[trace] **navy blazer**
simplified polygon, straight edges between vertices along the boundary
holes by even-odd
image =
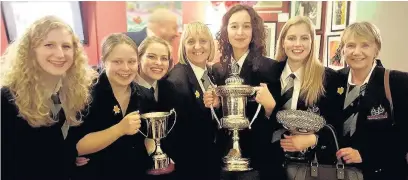
[[[141,31],[135,32],[126,32],[126,35],[130,37],[136,44],[138,46],[140,45],[143,40],[147,37],[147,27],[143,28]]]
[[[36,180],[40,179],[47,180],[52,180],[57,179],[64,180],[68,180],[71,172],[75,165],[75,159],[77,155],[76,146],[76,142],[71,140],[74,134],[70,130],[65,141],[63,135],[61,128],[66,120],[63,109],[59,113],[59,122],[52,125],[35,128],[29,125],[27,121],[20,116],[12,94],[9,88],[2,86],[1,91],[1,141],[2,145],[1,149],[2,161],[2,179],[25,180]],[[73,130],[75,127],[71,127]]]
[[[252,125],[252,130],[246,129],[240,131],[240,144],[243,156],[251,159],[251,165],[254,169],[259,171],[261,179],[271,179],[265,174],[270,174],[276,171],[269,166],[275,158],[275,154],[269,149],[271,137],[273,132],[276,127],[273,126],[274,117],[276,116],[276,109],[272,112],[271,119],[266,118],[263,106],[258,116]],[[277,61],[271,59],[254,53],[250,51],[242,66],[239,76],[244,79],[244,84],[254,86],[258,86],[262,83],[266,83],[271,93],[275,99],[280,95],[280,89],[276,88],[279,86],[279,80],[272,76],[273,68],[276,67]],[[214,77],[215,81],[218,86],[225,85],[225,81],[228,77],[230,73],[230,69],[229,66],[231,59],[228,59],[224,61],[222,60],[212,66],[211,73]],[[255,100],[254,96],[248,98],[246,113],[249,120],[252,119],[256,111],[258,104]],[[227,136],[223,138],[224,140],[224,148],[228,148],[227,143],[232,137]]]
[[[166,141],[172,148],[167,150],[169,155],[175,162],[175,172],[178,179],[198,179],[206,180],[219,179],[220,163],[221,157],[216,144],[218,131],[216,122],[212,118],[210,109],[206,108],[203,102],[203,94],[192,68],[189,64],[183,64],[177,63],[166,77],[159,81],[160,90],[159,93],[159,101],[162,107],[174,108],[177,113],[177,122],[172,132],[167,136]]]
[[[356,130],[354,134],[351,138],[342,136],[343,124],[347,118],[340,115],[338,122],[334,123],[339,133],[342,147],[351,147],[358,150],[362,158],[363,162],[355,166],[362,168],[364,175],[364,179],[384,179],[388,178],[395,179],[404,179],[407,173],[406,168],[405,155],[407,151],[407,140],[408,134],[406,130],[408,126],[407,116],[405,113],[408,106],[408,73],[395,70],[391,71],[389,81],[393,104],[393,114],[390,108],[390,104],[385,94],[384,83],[384,75],[385,69],[377,65],[374,69],[369,80],[365,93],[359,104],[359,111]],[[351,68],[345,68],[339,71],[340,78],[338,82],[338,86],[347,89],[348,74]],[[337,106],[342,107],[344,103],[346,93],[342,93]]]
[[[147,169],[152,167],[152,160],[148,155],[144,142],[145,137],[139,132],[134,135],[125,135],[116,140],[116,141],[101,151],[84,156],[90,159],[87,165],[77,167],[75,179],[123,179],[138,178],[145,179]],[[75,129],[75,134],[79,134],[83,137],[87,134],[103,130],[108,128],[120,122],[124,117],[122,114],[126,115],[132,112],[139,110],[141,114],[149,112],[154,108],[154,100],[152,95],[149,90],[133,82],[129,85],[131,88],[131,94],[128,106],[126,112],[118,111],[114,111],[115,107],[121,108],[113,93],[112,88],[104,71],[99,77],[97,82],[94,87],[92,93],[92,101],[87,110],[83,125]],[[146,133],[146,124],[142,121],[141,131]]]

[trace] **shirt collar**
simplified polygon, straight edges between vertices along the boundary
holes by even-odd
[[[303,75],[303,71],[304,67],[302,66],[294,72],[292,72],[288,63],[287,61],[281,76],[282,80],[286,80],[289,75],[293,73],[295,75],[297,79],[302,80]]]
[[[157,81],[153,81],[155,82],[151,85],[139,75],[137,75],[136,78],[136,82],[140,85],[148,89],[150,89],[152,86],[156,92],[157,88]]]
[[[237,64],[238,62],[240,69],[242,67],[245,60],[249,53],[249,49],[241,56],[242,57],[238,59]],[[232,57],[234,56],[231,56],[232,61],[234,61],[236,60]]]
[[[200,80],[202,77],[204,73],[207,69],[206,65],[204,69],[195,65],[189,61],[189,65],[190,64],[197,79],[198,80]]]
[[[368,75],[365,79],[363,83],[363,84],[367,84],[370,78],[373,71],[377,64],[376,65],[376,61],[374,61],[371,69]],[[350,69],[348,76],[348,82],[350,85],[354,85],[356,84],[352,83],[352,70]]]

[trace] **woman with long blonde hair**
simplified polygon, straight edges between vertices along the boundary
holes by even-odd
[[[295,16],[287,21],[283,27],[278,38],[275,59],[279,62],[274,73],[279,74],[281,93],[281,97],[276,101],[280,110],[300,110],[312,112],[322,116],[328,121],[332,121],[336,113],[336,109],[330,105],[330,98],[335,97],[336,91],[334,85],[329,84],[335,81],[336,75],[333,69],[325,68],[318,58],[318,54],[315,50],[315,30],[314,26],[309,18],[304,16]],[[327,149],[335,147],[326,143],[331,143],[330,139],[333,139],[330,134],[326,135],[326,130],[321,131],[315,135],[286,135],[284,129],[280,128],[274,132],[272,142],[276,149],[280,149],[279,153],[282,153],[278,162],[281,162],[285,160],[282,149],[286,152],[298,152],[307,150],[314,149],[316,145],[323,146],[327,146]],[[336,159],[332,153],[331,156],[319,158],[320,162],[326,162],[331,163]],[[297,159],[298,160],[310,160],[308,155],[313,154],[307,152],[305,156],[292,156],[289,160]],[[286,158],[291,156],[285,152]]]
[[[1,117],[2,130],[1,135],[3,144],[2,152],[4,167],[3,174],[6,179],[68,179],[70,166],[74,164],[76,155],[75,144],[65,139],[68,129],[79,125],[83,121],[81,112],[90,101],[90,89],[95,73],[88,64],[88,60],[84,52],[82,45],[70,26],[54,16],[47,16],[37,20],[31,24],[18,40],[10,44],[2,58],[4,63],[1,78],[1,87],[2,113]],[[72,135],[68,134],[68,139]]]

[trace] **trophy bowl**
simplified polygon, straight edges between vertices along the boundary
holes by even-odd
[[[160,140],[164,138],[170,133],[174,126],[176,122],[177,115],[174,109],[173,109],[169,112],[154,112],[146,113],[141,115],[141,119],[145,120],[145,121],[147,125],[147,131],[148,132],[144,133],[140,131],[146,138],[152,139],[154,140],[156,145],[154,153],[152,157],[153,157],[154,165],[153,170],[164,169],[168,167],[170,163],[170,159],[162,150],[160,146]],[[175,117],[172,127],[168,130],[168,117],[174,113]]]
[[[326,122],[324,118],[312,112],[299,110],[283,110],[278,112],[276,116],[279,123],[293,135],[306,134],[313,134],[318,131],[325,126]],[[285,152],[285,157],[289,159],[294,160],[302,161],[306,159],[305,153],[308,151],[304,150],[299,152]]]
[[[221,103],[223,115],[220,122],[218,119],[212,106],[211,111],[215,119],[218,123],[220,127],[227,129],[232,131],[232,147],[229,151],[227,155],[223,159],[224,165],[223,170],[228,171],[248,171],[253,169],[250,166],[250,159],[242,157],[241,149],[239,142],[239,135],[238,131],[248,128],[251,129],[252,124],[258,115],[262,105],[259,104],[254,116],[250,122],[246,115],[247,98],[255,93],[259,87],[254,87],[247,85],[243,84],[244,80],[238,76],[237,70],[236,68],[232,70],[232,74],[226,80],[226,85],[216,87],[215,92],[217,96],[221,97]]]
[[[291,132],[291,133],[296,134],[311,134],[316,132],[323,128],[326,123],[325,119],[317,114],[311,112],[299,110],[283,110],[278,112],[276,116],[279,123],[283,125],[283,127]]]

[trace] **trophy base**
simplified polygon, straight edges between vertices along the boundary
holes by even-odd
[[[159,169],[163,169],[168,167],[170,163],[170,159],[167,155],[163,153],[164,154],[153,155],[153,160],[154,164],[152,169],[158,170]]]
[[[222,126],[227,129],[232,129],[230,130],[236,129],[240,130],[245,129],[249,127],[249,120],[247,118],[239,116],[240,117],[227,116],[229,117],[226,117],[222,118]]]
[[[233,158],[225,157],[224,159],[225,167],[223,167],[223,170],[226,171],[249,171],[253,169],[249,166],[249,159],[245,158]]]

